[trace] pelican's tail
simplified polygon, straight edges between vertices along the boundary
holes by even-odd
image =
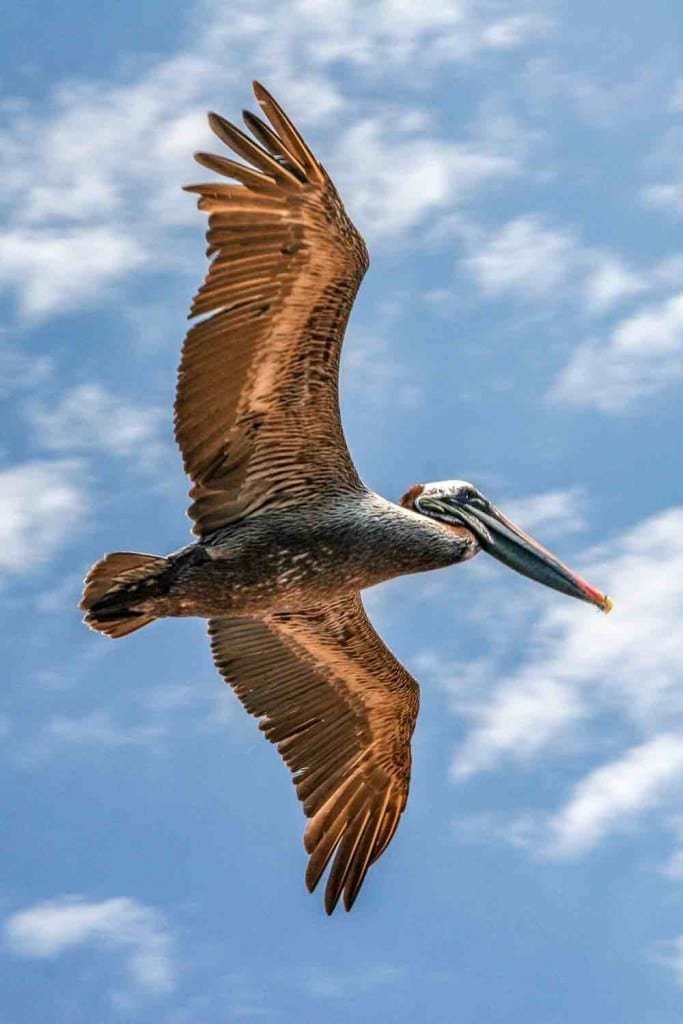
[[[159,578],[169,567],[169,560],[164,557],[128,552],[120,552],[107,555],[92,567],[86,578],[80,608],[86,612],[83,621],[93,629],[113,638],[119,638],[139,629],[153,621],[157,616],[149,610],[151,599],[159,593]]]

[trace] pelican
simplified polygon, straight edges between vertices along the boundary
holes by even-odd
[[[208,273],[192,304],[190,317],[201,317],[186,334],[179,368],[175,406],[175,437],[191,482],[189,511],[197,541],[165,557],[135,553],[109,553],[87,574],[81,605],[88,627],[118,639],[164,616],[206,617],[212,652],[218,670],[288,765],[306,817],[307,887],[312,892],[331,861],[323,902],[329,915],[341,899],[349,911],[369,869],[389,845],[407,801],[411,767],[411,740],[419,705],[419,686],[383,643],[364,612],[360,591],[393,577],[459,564],[482,550],[529,578],[609,612],[611,601],[528,536],[469,482],[454,480],[410,486],[397,505],[369,490],[360,480],[345,443],[338,404],[338,368],[343,337],[353,301],[369,263],[366,245],[347,215],[331,179],[280,106],[260,84],[254,83],[255,96],[268,122],[245,111],[246,134],[216,114],[209,114],[210,129],[244,162],[200,152],[194,156],[202,166],[232,180],[187,186],[208,216]]]

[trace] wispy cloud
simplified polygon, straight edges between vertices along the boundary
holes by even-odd
[[[417,6],[408,0],[329,0],[313,3],[308,0],[291,0],[283,4],[269,4],[256,15],[247,0],[240,0],[231,11],[229,26],[237,25],[237,34],[292,75],[297,66],[323,69],[337,62],[373,79],[399,74],[407,67],[423,72],[444,63],[471,63],[482,53],[514,49],[535,41],[552,29],[553,23],[544,4],[530,0],[522,3],[504,0],[493,8],[480,0],[466,3],[430,0]],[[223,16],[224,32],[228,27],[228,20]]]
[[[497,139],[482,137],[455,143],[432,136],[427,126],[405,117],[380,116],[360,121],[350,127],[340,140],[333,159],[348,205],[370,240],[395,237],[418,223],[436,209],[456,205],[485,183],[516,174],[520,167],[519,154],[504,149]]]
[[[104,750],[114,754],[135,749],[157,755],[163,748],[164,739],[172,735],[204,733],[225,729],[233,714],[233,699],[227,688],[218,680],[212,680],[207,687],[196,681],[185,684],[170,684],[143,692],[125,717],[112,707],[97,707],[80,714],[58,714],[50,716],[33,734],[14,745],[16,762],[24,767],[41,766],[55,756],[62,758],[67,754],[99,758]]]
[[[672,971],[678,985],[683,989],[683,933],[673,939],[661,941],[650,951],[650,959],[655,962]]]
[[[672,214],[677,217],[683,216],[683,184],[676,181],[669,181],[648,186],[643,189],[642,196],[643,200],[647,206]]]
[[[79,453],[91,451],[102,451],[117,456],[133,456],[142,464],[154,463],[163,449],[159,437],[159,431],[165,417],[163,410],[152,407],[142,408],[110,393],[97,383],[87,383],[63,392],[55,405],[50,406],[44,402],[34,401],[27,407],[27,416],[37,445],[48,450],[63,453]]]
[[[129,981],[137,993],[161,997],[171,992],[175,985],[175,967],[173,955],[173,941],[163,915],[158,911],[131,898],[121,897],[91,903],[81,896],[62,896],[19,910],[5,920],[4,935],[7,947],[15,956],[31,959],[52,959],[73,948],[93,946],[122,952]]]
[[[50,357],[44,356],[30,355],[15,346],[3,343],[0,347],[0,395],[5,396],[17,393],[33,391],[51,378],[54,372],[54,364]]]
[[[621,716],[647,740],[683,721],[683,703],[676,686],[683,670],[683,639],[677,625],[683,612],[683,508],[672,508],[642,522],[599,551],[588,552],[578,560],[586,575],[616,597],[615,612],[608,619],[575,601],[556,602],[542,614],[531,608],[525,627],[527,657],[498,684],[494,665],[488,664],[489,688],[487,698],[485,680],[480,680],[481,697],[475,702],[454,697],[457,709],[472,725],[455,755],[453,770],[457,777],[465,777],[509,759],[527,760],[574,737],[577,725],[598,715],[606,707]]]
[[[683,130],[680,125],[681,99],[681,85],[679,81],[675,87],[669,99],[668,109],[672,117],[672,124],[661,136],[653,151],[649,152],[646,161],[650,183],[643,187],[641,194],[643,203],[647,206],[673,216],[677,219],[683,216],[683,158],[682,154]]]
[[[679,684],[683,671],[683,642],[678,626],[683,610],[683,508],[673,508],[645,520],[604,546],[584,555],[583,569],[617,598],[614,614],[608,620],[573,602],[559,602],[542,613],[540,604],[529,604],[523,621],[511,627],[496,617],[497,630],[512,628],[525,636],[525,656],[516,669],[505,671],[511,648],[478,664],[476,687],[464,677],[447,685],[454,708],[470,725],[453,758],[453,777],[459,781],[506,764],[547,763],[571,756],[567,763],[591,760],[553,807],[488,812],[456,821],[454,827],[461,841],[505,842],[538,858],[559,860],[584,857],[615,834],[639,834],[644,822],[681,837],[680,784],[683,774],[683,703]],[[674,880],[683,877],[683,856],[678,848],[661,867],[661,873]],[[613,728],[604,729],[608,715]]]
[[[588,71],[582,66],[571,66],[556,57],[543,55],[538,57],[534,56],[527,62],[522,77],[522,86],[528,102],[535,113],[557,120],[560,107],[569,108],[573,116],[588,126],[601,129],[624,130],[654,102],[659,102],[667,87],[663,78],[650,68],[630,68],[617,76],[611,68],[609,74]]]
[[[618,412],[631,406],[635,400],[658,393],[683,378],[683,293],[678,293],[661,302],[645,306],[618,323],[605,340],[591,340],[578,347],[553,387],[552,397],[577,405],[593,406],[605,412]]]
[[[373,310],[373,325],[372,330],[363,325],[352,324],[342,353],[343,383],[343,394],[351,394],[360,405],[375,409],[384,403],[412,409],[419,404],[421,397],[420,382],[392,356],[391,338],[406,310],[405,299],[397,297],[394,301],[389,300]]]
[[[529,494],[520,498],[505,499],[501,504],[506,514],[527,531],[537,531],[540,536],[552,538],[582,531],[586,525],[586,514],[587,498],[579,487]]]
[[[588,713],[582,695],[564,681],[546,677],[540,672],[528,670],[523,675],[498,687],[491,699],[477,706],[459,707],[460,712],[474,720],[475,725],[456,752],[452,764],[452,776],[457,779],[463,779],[490,768],[506,757],[524,761],[535,755],[560,734]]]
[[[35,461],[16,464],[0,472],[0,571],[20,573],[33,569],[50,559],[69,539],[74,528],[83,518],[86,501],[79,465],[74,461],[61,460],[57,461]]]
[[[527,302],[540,302],[557,305],[570,299],[579,299],[585,315],[601,316],[630,296],[649,289],[653,282],[645,273],[634,271],[620,255],[582,243],[577,228],[553,223],[537,212],[519,216],[488,232],[471,228],[465,240],[467,252],[463,264],[486,296],[512,298]]]
[[[509,221],[498,230],[475,244],[464,262],[480,289],[489,296],[516,295],[525,298],[539,298],[555,292],[576,272],[578,241],[571,230],[549,227],[538,215],[524,215]]]
[[[178,247],[169,243],[184,224],[199,224],[191,202],[178,191],[181,184],[195,176],[189,154],[209,142],[203,111],[236,96],[237,67],[241,83],[253,74],[264,76],[307,129],[316,124],[312,142],[325,148],[336,175],[345,180],[347,165],[353,167],[353,188],[348,201],[375,237],[400,234],[438,206],[457,201],[491,179],[508,176],[518,166],[517,154],[489,137],[451,139],[450,132],[434,131],[408,103],[397,113],[388,84],[397,76],[405,88],[419,69],[521,47],[550,28],[541,4],[503,2],[492,13],[485,4],[445,4],[438,0],[417,7],[402,0],[380,0],[369,5],[353,0],[314,4],[304,0],[262,4],[257,12],[243,0],[226,11],[220,4],[206,3],[197,7],[198,37],[175,55],[149,63],[127,81],[59,82],[38,110],[23,102],[9,114],[1,139],[0,158],[8,223],[0,238],[0,284],[17,296],[21,316],[35,319],[99,302],[109,289],[136,270],[178,270]],[[346,103],[336,71],[346,64],[358,89],[372,84],[372,102],[363,104],[362,120],[338,119]],[[387,83],[387,99],[377,100],[377,78]],[[328,122],[333,111],[336,116],[333,133]]]
[[[10,288],[19,296],[20,312],[30,319],[34,319],[54,312],[90,304],[100,296],[104,287],[145,262],[145,256],[139,239],[109,225],[62,229],[28,229],[16,227],[0,235],[0,287]]]
[[[660,867],[660,871],[662,875],[674,881],[678,882],[683,880],[683,850],[679,849],[673,852]]]
[[[586,275],[582,285],[585,309],[591,315],[600,315],[609,311],[622,300],[631,296],[648,290],[649,282],[645,276],[629,267],[622,258],[611,254],[594,252],[586,257]]]
[[[549,840],[546,851],[554,857],[573,857],[585,853],[597,845],[610,834],[628,827],[636,818],[657,805],[659,801],[683,775],[683,734],[662,733],[627,751],[619,758],[602,765],[579,781],[568,801],[549,822]]]
[[[319,967],[311,968],[306,972],[302,985],[310,995],[322,998],[334,999],[360,995],[381,986],[395,983],[402,973],[399,969],[390,965],[379,964],[356,971],[348,972],[333,972]]]
[[[163,725],[157,721],[130,724],[118,721],[109,709],[97,709],[78,716],[56,715],[49,719],[33,738],[26,743],[20,753],[19,760],[24,765],[40,764],[52,755],[63,754],[65,749],[96,751],[101,754],[105,750],[115,750],[136,747],[152,750],[158,746],[158,742],[165,733]]]

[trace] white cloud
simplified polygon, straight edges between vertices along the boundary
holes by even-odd
[[[184,133],[187,148],[180,157],[178,139],[196,94],[205,86],[210,66],[181,56],[159,63],[126,87],[105,82],[60,85],[39,112],[21,110],[6,126],[3,171],[9,176],[3,199],[11,208],[8,228],[0,236],[3,270],[0,281],[17,292],[23,314],[33,318],[100,301],[103,288],[153,260],[162,269],[174,264],[168,246],[160,246],[160,237],[174,227],[164,201],[173,182],[177,198],[172,208],[188,217],[191,207],[178,193],[190,167],[189,155],[206,134],[202,106],[197,107],[193,129]]]
[[[49,560],[69,539],[75,526],[81,521],[84,511],[85,497],[79,465],[73,461],[33,461],[15,465],[0,471],[0,571],[23,573]]]
[[[593,267],[587,267],[587,273],[583,286],[585,306],[589,314],[598,315],[607,312],[623,299],[647,290],[648,282],[644,276],[635,272],[628,267],[621,258],[606,253],[600,254],[596,253],[593,260]]]
[[[483,3],[448,3],[437,0],[418,5],[401,0],[347,0],[270,2],[255,8],[244,0],[226,8],[207,2],[197,8],[198,33],[187,47],[171,57],[145,63],[144,70],[125,81],[60,82],[38,108],[25,101],[10,108],[0,139],[0,170],[8,225],[0,236],[1,285],[17,294],[21,316],[37,318],[101,301],[102,293],[135,270],[165,271],[180,266],[175,229],[187,224],[200,227],[192,202],[179,191],[181,184],[197,176],[190,154],[210,141],[203,114],[207,107],[223,106],[231,116],[251,77],[263,77],[308,131],[315,122],[320,127],[312,139],[336,174],[346,160],[353,161],[353,180],[359,208],[374,233],[398,234],[442,203],[455,201],[480,183],[508,173],[517,160],[503,147],[471,140],[459,144],[428,131],[407,129],[404,111],[398,118],[390,99],[378,100],[377,78],[406,84],[405,69],[419,87],[419,71],[443,62],[472,61],[479,53],[522,46],[550,25],[531,2],[522,9],[511,0],[498,5],[495,14]],[[353,69],[354,88],[362,89],[366,78],[372,89],[372,101],[353,100],[364,117],[355,123],[338,118],[345,105],[336,71],[340,61]],[[330,133],[325,145],[319,133]]]
[[[658,734],[683,728],[683,697],[678,684],[683,672],[683,636],[679,627],[683,616],[683,507],[656,514],[624,533],[602,549],[588,553],[577,560],[585,575],[615,598],[615,611],[607,618],[588,606],[568,599],[551,602],[538,617],[539,604],[515,630],[524,632],[526,658],[498,684],[495,666],[479,682],[479,701],[467,703],[456,695],[455,707],[471,725],[455,755],[453,772],[462,778],[510,759],[524,760],[575,739],[576,727],[605,711],[623,719],[647,741]]]
[[[478,812],[460,816],[453,824],[453,833],[461,843],[473,845],[499,843],[521,850],[535,850],[543,837],[543,828],[537,812],[519,815],[512,819],[504,814],[493,812]]]
[[[141,240],[126,234],[109,225],[103,226],[43,230],[15,228],[0,235],[0,287],[9,286],[19,294],[21,313],[33,318],[98,301],[103,287],[146,262]]]
[[[492,296],[511,295],[515,298],[556,304],[576,294],[581,299],[584,312],[590,316],[602,315],[629,296],[648,290],[654,284],[652,277],[632,270],[621,257],[607,251],[583,244],[574,228],[549,224],[546,219],[537,214],[525,214],[507,222],[488,234],[472,231],[465,238],[468,254],[463,262],[482,292]]]
[[[334,157],[335,177],[344,182],[343,193],[347,204],[369,239],[395,236],[412,227],[436,208],[456,204],[485,182],[515,174],[519,168],[518,153],[504,151],[496,139],[476,139],[470,142],[452,143],[415,130],[409,121],[406,130],[401,127],[402,119],[378,117],[363,120],[350,127],[341,138]]]
[[[506,499],[500,503],[506,515],[528,532],[538,532],[539,536],[556,537],[578,532],[584,529],[586,525],[585,514],[586,498],[579,487],[538,493],[515,499]]]
[[[578,242],[572,231],[550,228],[537,215],[524,215],[507,222],[501,229],[482,241],[464,261],[480,289],[489,295],[511,294],[528,298],[540,298],[557,292],[576,272]]]
[[[0,395],[5,396],[17,392],[32,390],[47,381],[54,374],[54,367],[52,359],[46,356],[32,356],[10,344],[0,345]]]
[[[641,196],[643,202],[647,206],[678,218],[683,217],[683,159],[682,155],[683,129],[680,124],[680,118],[676,118],[673,125],[662,134],[653,151],[649,151],[646,163],[650,176],[656,179],[642,189]],[[679,82],[670,102],[670,110],[672,114],[678,114],[682,108],[680,104],[681,92],[681,83]]]
[[[279,5],[269,4],[256,16],[248,0],[243,0],[232,7],[230,25],[235,24],[238,37],[254,46],[275,65],[285,66],[291,74],[295,66],[323,69],[335,62],[346,63],[356,72],[374,79],[409,67],[414,73],[445,62],[471,62],[484,52],[523,46],[547,32],[553,25],[540,3],[505,0],[494,8],[480,0],[427,0],[419,5],[407,0],[293,0]]]
[[[618,323],[604,342],[590,341],[578,347],[555,383],[550,396],[573,404],[594,406],[606,412],[616,412],[626,408],[639,398],[657,393],[683,377],[683,291],[659,303],[643,307]]]
[[[650,517],[599,549],[587,552],[579,564],[586,575],[616,597],[614,613],[607,619],[575,601],[530,602],[520,619],[509,621],[495,613],[499,650],[471,667],[472,679],[453,668],[446,683],[453,709],[469,725],[455,753],[451,772],[456,781],[515,762],[528,770],[532,761],[547,765],[562,758],[569,765],[591,761],[553,808],[511,808],[456,820],[453,827],[462,841],[506,843],[540,858],[566,859],[583,857],[616,833],[633,832],[644,822],[674,833],[677,848],[683,833],[680,794],[683,771],[683,638],[679,627],[683,616],[683,506]],[[678,847],[659,870],[673,880],[683,878],[683,855]],[[516,669],[507,668],[511,651],[520,650],[519,636],[523,636],[523,657]],[[513,645],[502,643],[499,635],[508,633]],[[439,678],[444,679],[443,657],[439,665]],[[623,735],[630,737],[625,749]]]
[[[102,450],[114,455],[136,456],[142,463],[152,461],[159,455],[160,445],[158,434],[164,415],[163,411],[154,407],[140,408],[108,392],[98,383],[86,383],[64,392],[55,406],[49,409],[44,403],[34,402],[29,409],[29,416],[36,443],[49,450],[66,453]]]
[[[549,18],[538,13],[528,13],[509,16],[485,27],[482,32],[482,42],[487,46],[493,49],[510,49],[523,44],[536,36],[543,35],[550,29],[552,23]]]
[[[491,768],[506,756],[524,761],[536,754],[565,729],[587,713],[583,699],[575,689],[561,680],[549,679],[539,672],[529,671],[498,688],[491,699],[478,705],[460,706],[460,712],[465,715],[475,724],[454,755],[451,768],[453,778],[462,779]]]
[[[671,734],[663,733],[625,752],[620,758],[602,765],[579,781],[567,804],[549,821],[549,836],[548,853],[558,857],[573,857],[587,852],[611,833],[622,828],[639,815],[655,806],[671,787],[683,777],[683,734]]]
[[[681,349],[683,341],[683,291],[660,305],[647,307],[619,324],[613,335],[613,345],[626,353],[637,353],[645,349],[654,354],[667,354]]]
[[[683,183],[675,181],[669,181],[645,187],[642,193],[643,200],[647,206],[674,214],[676,216],[683,216]]]
[[[51,959],[75,947],[98,946],[108,950],[120,950],[124,954],[127,973],[136,990],[142,993],[158,996],[168,994],[175,987],[175,972],[172,954],[172,940],[163,916],[159,911],[126,897],[114,898],[92,903],[79,896],[63,896],[30,906],[11,915],[5,922],[4,931],[7,948],[17,956],[32,959]]]

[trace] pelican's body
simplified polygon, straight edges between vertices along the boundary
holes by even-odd
[[[397,576],[445,567],[475,555],[479,545],[467,529],[447,529],[435,522],[362,489],[322,501],[314,507],[305,505],[270,512],[233,524],[170,557],[169,573],[159,594],[149,600],[154,615],[211,617],[228,614],[260,614],[314,607],[338,595],[356,592]]]
[[[411,487],[398,506],[371,492],[360,481],[345,444],[339,416],[337,381],[341,344],[354,297],[368,265],[366,246],[347,216],[330,179],[279,106],[261,86],[254,87],[270,126],[246,112],[245,121],[260,145],[214,114],[210,126],[247,164],[199,153],[198,162],[241,183],[235,186],[215,182],[191,187],[209,216],[209,274],[194,300],[191,315],[212,314],[191,328],[183,346],[175,408],[175,434],[192,481],[190,514],[198,542],[166,557],[125,552],[108,555],[89,572],[81,605],[88,625],[112,637],[124,636],[160,617],[193,615],[207,618],[216,666],[289,765],[306,814],[307,884],[312,890],[332,858],[324,902],[329,913],[342,895],[349,910],[369,868],[391,841],[407,799],[411,764],[410,742],[419,706],[418,685],[383,644],[366,617],[358,594],[365,588],[394,577],[452,565],[485,550],[527,576],[608,610],[610,601],[516,528],[471,485],[459,480]]]

